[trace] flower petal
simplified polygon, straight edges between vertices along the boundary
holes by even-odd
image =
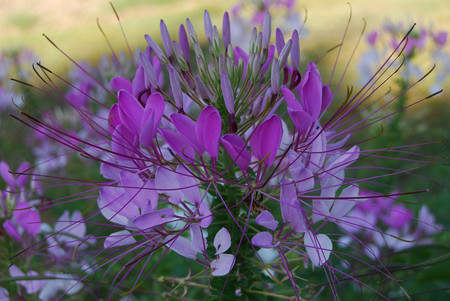
[[[174,213],[172,208],[163,208],[163,209],[144,214],[134,219],[134,222],[135,226],[142,230],[146,230],[163,224],[168,223],[174,220],[173,215],[174,217]]]
[[[257,216],[255,220],[257,224],[265,227],[273,231],[277,228],[278,224],[278,221],[274,220],[274,218],[272,214],[267,210],[263,210],[260,215]]]
[[[107,248],[123,246],[134,244],[136,241],[132,234],[127,230],[123,230],[111,234],[105,239],[104,244],[104,248],[107,249]]]
[[[255,235],[252,239],[252,244],[258,247],[265,248],[273,248],[277,247],[280,243],[279,240],[275,245],[273,242],[274,239],[272,234],[268,232],[264,231],[265,232],[260,232]]]
[[[213,244],[216,250],[216,255],[222,253],[226,251],[230,248],[231,244],[231,238],[230,234],[226,228],[221,228],[217,233],[214,239],[214,240]]]
[[[190,240],[184,237],[179,236],[177,237],[173,235],[168,235],[165,240],[165,242],[166,246],[180,255],[184,257],[192,259],[196,259],[196,255],[199,251],[192,245]]]
[[[234,260],[235,256],[230,254],[219,254],[218,259],[213,260],[211,263],[211,268],[213,269],[212,276],[223,276],[228,274],[231,270],[234,264]]]
[[[225,150],[228,154],[239,167],[243,173],[246,173],[251,159],[251,154],[247,151],[245,142],[240,136],[233,134],[225,134],[221,139],[222,145],[224,146]]]
[[[250,145],[253,153],[258,160],[263,160],[266,167],[271,166],[277,154],[278,149],[280,145],[283,132],[282,125],[280,116],[273,115],[256,128],[250,140]]]
[[[197,138],[199,143],[213,159],[217,159],[219,150],[219,140],[222,128],[222,124],[220,115],[218,111],[215,107],[211,106],[207,106],[201,112],[196,123],[196,130]]]
[[[304,242],[306,250],[311,261],[315,266],[320,266],[324,264],[328,259],[332,250],[332,243],[328,236],[322,234],[314,235],[311,231],[306,231],[304,238]]]

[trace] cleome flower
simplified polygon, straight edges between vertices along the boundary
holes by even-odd
[[[309,263],[324,270],[330,283],[331,294],[337,297],[336,283],[340,276],[353,277],[335,265],[347,254],[335,250],[336,235],[346,235],[349,230],[343,225],[355,211],[354,207],[372,198],[373,179],[357,178],[358,162],[384,150],[364,150],[363,144],[351,140],[352,134],[386,118],[373,119],[371,114],[358,121],[356,115],[371,99],[373,89],[381,89],[380,74],[389,78],[394,72],[389,69],[401,52],[400,45],[362,89],[353,95],[349,93],[345,102],[337,103],[339,84],[332,89],[328,81],[324,81],[317,65],[308,61],[306,70],[300,70],[299,32],[295,29],[286,39],[279,29],[272,44],[271,15],[264,14],[261,32],[253,28],[248,50],[232,45],[229,15],[224,13],[221,37],[218,27],[212,24],[209,12],[204,12],[204,24],[207,44],[202,46],[190,19],[179,28],[178,41],[172,38],[164,21],[160,22],[162,46],[149,36],[145,36],[148,46],[136,62],[136,69],[131,79],[121,75],[113,77],[107,90],[115,96],[116,102],[110,106],[107,119],[95,115],[84,102],[69,101],[82,118],[86,118],[93,130],[89,139],[65,129],[57,123],[45,122],[27,114],[30,120],[49,133],[50,137],[79,152],[85,157],[99,162],[99,171],[105,181],[91,181],[98,209],[89,217],[98,228],[93,235],[103,240],[103,247],[83,266],[86,273],[81,282],[107,265],[104,276],[114,273],[108,297],[113,299],[118,290],[126,289],[122,296],[137,293],[141,288],[162,297],[183,298],[200,286],[214,299],[226,300],[241,296],[267,295],[300,300],[302,294],[312,297],[316,292],[314,288],[301,290],[302,272],[310,271]],[[259,248],[277,250],[277,257],[267,264],[260,256]],[[86,236],[84,231],[75,228],[81,219],[64,213],[65,220],[75,222],[67,231]],[[355,260],[362,263],[374,259],[362,251],[359,257],[347,256],[346,260]],[[169,274],[161,265],[163,261],[174,262],[174,274]],[[354,281],[383,296],[380,292],[353,276]],[[288,292],[282,289],[286,283],[293,288]],[[388,274],[388,270],[376,269],[381,273]],[[89,237],[80,238],[80,242],[88,241]]]

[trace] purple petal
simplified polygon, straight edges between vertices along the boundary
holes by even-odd
[[[20,280],[16,282],[22,286],[26,289],[27,294],[33,294],[37,292],[45,285],[46,281],[44,280]],[[17,266],[13,265],[12,264],[9,268],[9,272],[12,278],[18,277],[31,276],[31,277],[38,276],[39,276],[35,271],[31,271],[29,272],[25,275]]]
[[[326,235],[322,234],[318,234],[317,236],[309,231],[305,233],[304,240],[305,247],[309,257],[314,266],[320,266],[324,264],[328,259],[330,255],[332,248],[332,243],[330,239]]]
[[[189,62],[190,53],[189,42],[186,32],[186,31],[183,25],[180,25],[179,32],[179,41],[180,47],[182,51],[185,58],[186,62]]]
[[[140,215],[139,208],[134,202],[130,201],[123,188],[111,186],[112,187],[101,187],[100,194],[98,200],[98,204],[100,209],[107,208],[116,214],[129,218],[134,219]],[[60,217],[60,221],[69,221],[68,212],[67,213],[67,217]],[[63,223],[60,228],[54,228],[60,230],[69,225],[67,223]]]
[[[191,173],[181,164],[177,166],[176,175],[176,181],[180,190],[181,190],[183,194],[190,203],[196,205],[200,203],[202,199],[199,188],[199,184],[195,176]]]
[[[292,34],[292,39],[291,56],[292,66],[294,69],[298,69],[300,64],[300,54],[299,35],[297,31],[298,30],[294,30]]]
[[[260,160],[264,159],[264,163],[266,167],[271,166],[277,154],[278,149],[280,145],[283,132],[282,125],[280,117],[276,115],[273,115],[256,128],[250,140],[250,144],[252,151],[256,158]]]
[[[271,22],[270,13],[268,12],[267,11],[264,17],[262,31],[262,36],[263,48],[267,49],[269,45],[271,34]]]
[[[145,78],[147,83],[146,88],[150,88],[150,85],[155,88],[158,88],[159,84],[158,83],[158,77],[155,70],[153,66],[143,53],[140,54],[140,59],[142,67],[144,71]]]
[[[221,82],[222,92],[225,104],[226,107],[229,114],[233,114],[235,113],[234,108],[235,105],[234,100],[234,96],[230,81],[226,72],[222,70],[221,77]]]
[[[114,130],[118,125],[122,124],[122,121],[120,120],[119,113],[119,108],[118,104],[113,104],[110,110],[108,118],[108,124],[110,133],[112,134]]]
[[[179,109],[183,109],[183,94],[181,88],[180,81],[178,75],[171,65],[167,65],[167,69],[169,73],[169,77],[171,89],[173,96],[175,100],[176,107]]]
[[[160,131],[164,138],[171,148],[174,151],[181,157],[185,160],[189,162],[192,162],[195,157],[195,152],[194,150],[188,142],[182,135],[171,130],[165,129],[160,129]]]
[[[14,188],[16,182],[14,176],[10,173],[8,164],[6,162],[2,161],[1,163],[0,161],[0,174],[3,178],[10,188]]]
[[[199,225],[203,228],[207,228],[212,223],[213,217],[213,216],[210,210],[209,206],[206,202],[202,202],[199,207],[198,211],[199,211],[198,217],[196,218],[201,219]]]
[[[222,124],[220,115],[218,111],[215,107],[211,106],[207,106],[201,112],[196,123],[196,132],[199,145],[202,145],[202,149],[203,147],[213,159],[217,159],[219,150],[219,140],[222,128]]]
[[[340,156],[327,167],[325,172],[321,180],[322,181],[328,178],[333,175],[338,173],[346,168],[351,164],[355,162],[359,157],[360,151],[359,147],[356,145],[349,150]]]
[[[136,71],[134,78],[132,82],[132,87],[133,91],[132,94],[136,97],[144,90],[146,90],[148,85],[146,81],[145,73],[144,69],[142,65],[139,65]]]
[[[328,85],[324,85],[326,84],[322,85],[322,100],[321,113],[322,113],[327,110],[332,100],[332,92]]]
[[[299,133],[303,135],[307,133],[307,132],[313,123],[314,121],[309,114],[302,110],[300,111],[295,111],[288,109],[288,113],[290,117],[293,122],[296,129]]]
[[[313,120],[317,120],[320,114],[322,106],[322,83],[321,79],[320,74],[318,74],[317,68],[311,61],[308,65],[308,70],[303,78],[302,83],[300,87],[300,95],[303,107],[304,107],[305,111],[309,113]]]
[[[245,142],[240,136],[233,134],[225,134],[221,139],[222,144],[225,150],[228,154],[239,167],[243,173],[246,173],[251,160],[251,154],[247,151]]]
[[[231,237],[227,229],[225,228],[221,228],[217,233],[214,239],[214,240],[213,244],[216,250],[216,255],[222,253],[226,251],[230,248],[231,244]]]
[[[112,136],[111,147],[114,154],[120,156],[120,160],[132,160],[133,154],[134,149],[137,148],[137,139],[136,135],[129,131],[125,125],[121,124],[116,127],[117,128],[113,131]]]
[[[181,135],[189,141],[193,148],[201,155],[204,151],[204,146],[199,143],[196,131],[196,123],[191,119],[185,115],[180,113],[174,113],[170,117],[173,123]]]
[[[133,221],[136,227],[142,230],[145,230],[153,228],[173,221],[174,219],[174,213],[172,208],[163,208],[163,209],[144,214],[138,217]]]
[[[260,215],[257,216],[255,220],[257,224],[265,227],[272,230],[274,232],[278,225],[278,221],[274,220],[274,218],[272,214],[267,210],[263,210]]]
[[[200,227],[199,224],[194,223],[190,225],[190,229],[192,244],[196,249],[199,252],[203,253],[206,249],[207,244],[206,240],[203,235]]]
[[[20,173],[24,173],[28,172],[28,168],[29,170],[31,166],[30,163],[26,162],[23,162],[18,168],[16,172],[19,174],[16,177],[16,185],[20,188],[25,188],[27,184],[29,177],[29,175],[20,175]]]
[[[340,219],[346,215],[355,206],[356,202],[354,198],[358,197],[359,195],[359,189],[358,185],[354,184],[350,186],[345,188],[337,199],[334,200],[333,207],[331,211],[331,216],[337,219]]]
[[[156,209],[158,201],[158,194],[153,184],[150,180],[146,180],[145,184],[138,174],[123,171],[120,175],[120,180],[121,184],[124,189],[127,196],[129,200],[135,204],[141,209],[146,209],[150,202],[152,209]]]
[[[140,143],[144,146],[151,147],[153,144],[153,139],[156,138],[157,129],[154,127],[155,119],[155,113],[153,110],[149,110],[144,113],[141,124],[141,129],[139,133],[139,137]]]
[[[12,221],[10,220],[8,220],[3,223],[3,227],[8,234],[9,235],[13,238],[19,242],[21,242],[21,237],[16,227]]]
[[[226,12],[224,13],[222,30],[223,36],[223,41],[225,49],[227,49],[231,42],[231,36],[230,21],[229,17],[228,12]]]
[[[39,214],[34,208],[30,208],[30,204],[23,202],[17,205],[14,211],[13,216],[18,225],[19,225],[27,232],[33,236],[37,235],[40,230],[40,224],[41,222]]]
[[[400,204],[398,204],[391,207],[386,215],[382,216],[382,219],[386,225],[392,228],[396,229],[400,229],[408,223],[413,217],[413,212],[409,209]]]
[[[301,205],[298,200],[294,184],[290,183],[286,180],[282,182],[280,200],[280,204],[282,216],[284,222],[290,222],[293,230],[300,233],[306,231],[306,224]]]
[[[123,230],[111,234],[105,239],[104,246],[105,249],[113,247],[125,246],[130,245],[135,243],[136,241],[132,234],[127,230]]]
[[[162,166],[158,168],[155,177],[155,187],[159,193],[163,193],[169,195],[169,201],[173,204],[179,204],[183,201],[184,195],[183,196],[182,186],[179,182],[179,175],[167,167]],[[181,179],[185,181],[187,179]]]
[[[213,260],[211,263],[211,268],[213,269],[212,276],[223,276],[228,274],[231,270],[233,266],[235,258],[234,255],[228,254],[219,254],[218,259]]]
[[[124,125],[128,128],[127,129],[134,133],[139,133],[140,125],[141,121],[144,111],[143,107],[139,104],[138,100],[131,94],[124,90],[120,90],[118,96],[119,112],[119,116]]]
[[[167,27],[163,20],[160,20],[160,27],[161,37],[163,44],[165,50],[168,57],[172,56],[172,41],[169,34]]]
[[[173,235],[168,235],[165,240],[166,246],[180,255],[184,257],[192,259],[196,259],[196,255],[198,252],[196,248],[194,247],[188,239],[180,236],[177,237]]]
[[[11,300],[10,299],[9,293],[5,288],[1,287],[0,288],[0,300],[7,301]]]
[[[133,91],[131,83],[128,79],[126,79],[120,76],[116,76],[111,79],[110,84],[111,88],[117,92],[121,91],[119,90],[124,90],[129,92],[130,94]]]
[[[289,89],[284,86],[282,86],[281,89],[282,92],[286,103],[288,108],[289,109],[293,111],[304,111],[302,106],[299,102],[294,93]]]
[[[278,55],[280,55],[283,48],[285,44],[284,37],[282,32],[278,27],[276,30],[276,46]]]
[[[205,10],[204,13],[204,25],[205,33],[208,39],[211,41],[213,40],[213,29],[210,16],[207,10]]]
[[[273,243],[274,237],[273,239],[273,235],[268,232],[264,231],[265,232],[260,232],[255,235],[252,239],[252,244],[255,246],[263,248],[273,248],[277,247],[280,243],[279,241],[275,244]]]
[[[275,50],[275,46],[271,45],[270,45],[268,49],[268,53],[266,61],[263,65],[260,70],[261,73],[265,73],[268,69],[270,65],[272,62],[274,56]]]

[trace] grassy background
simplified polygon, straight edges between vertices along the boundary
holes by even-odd
[[[103,53],[108,53],[107,45],[97,27],[96,20],[99,19],[104,30],[117,50],[126,48],[115,16],[107,0],[73,1],[45,0],[20,0],[12,1],[0,0],[1,7],[0,12],[0,48],[25,47],[34,49],[43,62],[60,71],[68,68],[71,64],[42,36],[44,32],[75,59],[86,59],[94,61]],[[381,25],[384,19],[400,20],[450,30],[450,3],[446,0],[380,0],[376,1],[356,0],[322,0],[318,1],[297,1],[298,7],[307,10],[307,27],[310,33],[308,40],[301,47],[314,47],[310,42],[322,44],[331,41],[335,43],[342,34],[350,12],[348,2],[352,5],[354,30],[349,31],[351,36],[359,34],[363,18],[367,20],[368,28],[376,28]],[[163,17],[171,31],[176,32],[180,23],[187,17],[202,27],[202,14],[204,9],[209,9],[213,19],[219,20],[225,11],[230,9],[237,1],[197,0],[113,0],[129,41],[132,47],[145,47],[144,33],[159,38],[159,20]]]

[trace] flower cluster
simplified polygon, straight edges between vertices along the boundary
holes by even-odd
[[[0,165],[0,174],[6,185],[5,189],[1,190],[0,203],[0,220],[1,226],[0,230],[2,243],[2,252],[14,258],[14,251],[20,248],[14,247],[18,244],[27,251],[21,252],[26,261],[25,268],[25,273],[16,265],[24,263],[16,259],[7,269],[11,277],[22,279],[15,282],[22,288],[21,293],[13,295],[16,297],[37,294],[39,299],[45,301],[54,299],[58,293],[68,292],[69,295],[77,293],[83,286],[75,276],[64,274],[71,265],[78,266],[71,263],[75,248],[80,245],[79,240],[86,237],[86,226],[80,211],[76,210],[70,215],[67,209],[54,225],[54,228],[41,220],[37,207],[42,205],[43,190],[38,181],[30,180],[30,173],[31,165],[27,162],[20,165],[16,172],[12,174],[7,163],[2,161]],[[34,258],[38,253],[42,256],[42,252],[48,253],[44,256],[46,265],[45,272],[39,273],[31,268],[42,269],[42,263],[36,262]],[[0,286],[1,300],[8,300],[9,292],[4,288]],[[38,245],[40,249],[36,253],[32,247]],[[77,255],[79,259],[83,258],[82,251]],[[81,245],[80,250],[86,249],[86,245]],[[44,234],[46,238],[46,245],[42,239]],[[35,186],[29,188],[29,182]],[[40,195],[33,195],[35,191]],[[6,274],[1,276],[6,279]],[[88,242],[93,243],[92,239]]]
[[[5,50],[0,53],[0,112],[6,111],[13,104],[12,99],[13,100],[20,105],[22,96],[20,92],[10,79],[11,75],[21,80],[29,79],[31,74],[29,66],[35,61],[35,55],[29,50],[18,50],[12,49],[8,51]]]
[[[437,233],[442,226],[436,225],[435,218],[426,205],[422,206],[418,214],[418,219],[414,218],[412,210],[405,207],[405,205],[396,202],[397,197],[375,197],[356,205],[352,210],[341,222],[341,226],[351,235],[340,238],[340,242],[348,246],[352,244],[353,239],[360,240],[368,242],[365,252],[370,256],[377,258],[381,257],[381,251],[386,248],[396,251],[398,251],[415,246],[432,242],[431,235]]]
[[[273,24],[278,28],[276,29],[284,34],[288,34],[295,30],[300,31],[302,38],[307,34],[304,24],[303,18],[297,8],[297,4],[295,0],[251,0],[249,1],[239,1],[231,10],[232,24],[231,22],[232,41],[235,46],[247,47],[251,37],[251,30],[253,27],[262,28],[265,15],[270,12]]]
[[[413,28],[406,41],[400,45],[404,48],[403,52],[404,56],[404,67],[400,70],[399,79],[410,83],[414,82],[426,75],[434,64],[436,65],[436,70],[433,75],[435,81],[428,87],[431,94],[441,89],[446,81],[450,70],[449,58],[450,54],[446,48],[448,32],[444,31],[438,31],[431,28]],[[398,46],[408,29],[402,22],[397,23],[387,20],[381,29],[370,32],[367,36],[368,49],[361,55],[358,67],[359,74],[361,78],[361,83],[364,84],[370,79],[379,66],[385,56]]]
[[[47,136],[99,163],[100,174],[107,180],[82,182],[94,186],[98,216],[90,215],[97,239],[104,239],[102,248],[88,262],[81,262],[85,276],[66,290],[70,293],[78,288],[82,280],[104,267],[116,273],[108,293],[111,298],[118,289],[129,289],[124,295],[135,293],[144,282],[152,289],[158,283],[164,288],[175,283],[169,291],[151,291],[164,297],[185,298],[189,286],[206,288],[211,298],[233,299],[237,296],[269,295],[300,300],[301,293],[312,297],[315,289],[301,290],[299,283],[301,271],[311,266],[323,268],[331,284],[339,280],[336,274],[345,274],[333,265],[345,255],[335,251],[336,231],[342,236],[356,232],[348,229],[349,220],[359,208],[379,195],[369,190],[373,182],[357,177],[355,163],[373,154],[350,139],[353,133],[366,128],[373,115],[356,120],[357,110],[371,99],[373,86],[380,85],[380,77],[372,76],[371,83],[342,103],[336,103],[338,85],[334,92],[314,62],[307,62],[305,70],[300,70],[299,32],[295,30],[287,36],[278,28],[273,45],[270,14],[264,14],[261,31],[252,28],[248,51],[233,44],[229,14],[224,14],[221,35],[205,10],[204,23],[207,45],[201,45],[190,19],[180,26],[177,40],[173,40],[165,23],[160,23],[162,47],[150,36],[144,36],[149,46],[140,55],[133,76],[114,76],[105,90],[116,97],[113,105],[93,99],[91,81],[62,97],[90,128],[87,134],[67,130],[63,125],[26,114]],[[87,235],[83,217],[76,211],[70,214],[66,211],[52,230],[57,234],[46,237],[51,255],[67,259],[67,252],[81,250],[74,237],[87,244],[93,236]],[[186,263],[171,275],[152,277],[164,259]],[[392,56],[377,71],[386,75],[398,57]],[[108,110],[103,114],[89,107],[90,99]],[[268,260],[262,255],[261,249],[270,249],[277,255]],[[281,288],[285,283],[293,288],[287,297]],[[331,285],[332,294],[336,295],[335,286]],[[51,76],[43,67],[44,75]]]

